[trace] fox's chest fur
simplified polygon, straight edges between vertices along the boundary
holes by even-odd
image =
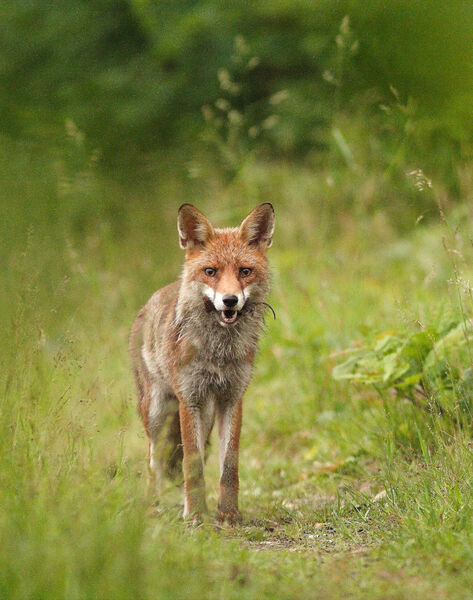
[[[170,371],[175,373],[175,382],[188,403],[201,405],[209,396],[220,402],[227,400],[234,400],[242,395],[251,378],[253,358],[256,351],[258,338],[263,325],[263,311],[259,306],[232,328],[224,328],[218,323],[213,314],[209,314],[203,307],[186,314],[177,325],[178,330],[176,342],[177,362],[170,361]]]

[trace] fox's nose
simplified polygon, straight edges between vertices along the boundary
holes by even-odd
[[[239,298],[235,295],[224,295],[222,299],[224,305],[230,308],[234,307],[237,303]]]

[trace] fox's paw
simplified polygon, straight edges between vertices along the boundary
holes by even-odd
[[[189,526],[194,527],[198,527],[209,521],[208,511],[204,508],[205,509],[192,511],[192,513],[186,514],[183,515],[183,519]]]
[[[204,498],[197,502],[192,503],[192,507],[189,507],[189,503],[186,498],[184,501],[183,520],[192,526],[200,526],[204,521],[208,519],[208,510],[207,505]]]
[[[189,515],[185,517],[184,518],[185,523],[190,527],[194,527],[196,528],[202,526],[204,522],[203,514],[202,516],[200,513],[194,513],[191,515]]]
[[[236,510],[225,511],[219,510],[217,516],[217,522],[220,524],[236,525],[242,523],[242,516],[239,510],[235,509]]]

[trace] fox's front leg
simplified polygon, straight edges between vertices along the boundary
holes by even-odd
[[[204,450],[205,440],[202,440],[202,421],[200,408],[191,409],[184,401],[180,400],[179,408],[181,435],[183,450],[184,492],[185,492],[184,505],[184,518],[191,517],[198,522],[201,514],[207,512],[205,493],[204,470]]]
[[[220,452],[220,489],[218,505],[218,519],[233,524],[241,521],[241,515],[238,508],[238,501],[239,479],[238,472],[239,446],[242,416],[242,399],[235,401],[225,401],[220,403],[218,409],[219,440]]]

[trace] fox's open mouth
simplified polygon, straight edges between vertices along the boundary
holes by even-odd
[[[236,321],[238,316],[238,312],[236,310],[226,309],[228,310],[219,311],[218,314],[220,320],[223,324],[227,324],[228,325],[232,324]]]
[[[207,312],[214,312],[220,324],[224,326],[233,325],[238,319],[244,310],[246,305],[243,307],[242,311],[238,311],[233,309],[217,310],[211,300],[207,298],[204,298],[204,302]]]

